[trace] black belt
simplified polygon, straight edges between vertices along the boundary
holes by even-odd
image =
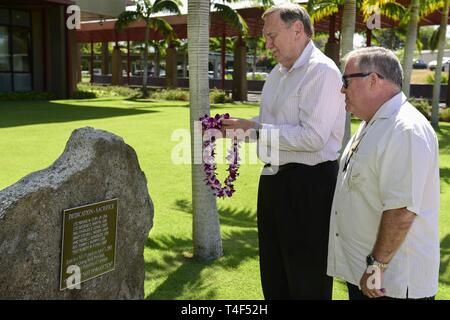
[[[283,165],[277,166],[273,166],[274,167],[278,167],[278,172],[286,171],[287,170],[304,165],[300,163],[288,163]],[[269,163],[268,163],[264,165],[264,168],[268,168],[272,167],[272,165]]]
[[[333,160],[335,161],[327,161],[320,163],[317,164],[313,166],[308,165],[301,163],[288,163],[283,165],[277,166],[273,166],[269,163],[266,164],[265,163],[264,168],[268,168],[273,167],[276,172],[275,168],[278,167],[278,171],[277,172],[285,171],[291,169],[300,167],[304,167],[308,168],[317,167],[326,166],[333,163],[337,163],[337,160]]]

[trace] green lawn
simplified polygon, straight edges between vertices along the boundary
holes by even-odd
[[[49,166],[61,153],[69,136],[75,128],[89,126],[110,131],[120,136],[136,150],[141,167],[147,176],[149,191],[155,207],[154,226],[150,233],[145,250],[146,271],[145,296],[149,299],[262,299],[259,277],[256,221],[255,218],[257,186],[260,164],[242,164],[236,186],[237,191],[232,199],[218,200],[221,220],[221,229],[225,256],[213,262],[200,262],[192,259],[190,166],[172,164],[172,149],[181,141],[171,138],[175,129],[188,129],[189,110],[187,103],[165,102],[142,102],[130,101],[119,98],[105,98],[92,100],[69,100],[49,102],[0,102],[0,149],[2,153],[0,160],[0,189],[7,187],[29,173]],[[450,124],[442,124],[439,136],[441,146],[441,234],[441,267],[439,299],[450,299]],[[257,105],[231,104],[213,108],[212,113],[229,113],[236,117],[249,117],[257,114]],[[334,299],[347,299],[345,285],[335,280]],[[253,159],[254,143],[245,147],[247,159]]]

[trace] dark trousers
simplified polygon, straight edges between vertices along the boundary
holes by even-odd
[[[370,298],[364,295],[360,289],[356,286],[352,284],[347,282],[348,293],[349,295],[349,300],[401,300],[403,299],[391,298],[393,297],[388,297]],[[431,297],[416,299],[417,300],[433,300],[436,298],[433,296]],[[408,291],[406,295],[408,300],[409,300],[408,295]]]
[[[259,184],[257,213],[260,259],[261,282],[265,299],[332,299],[332,278],[326,276],[330,213],[338,169],[338,161],[330,161],[313,166],[298,164],[289,164],[288,169],[280,170],[276,175],[261,175]]]

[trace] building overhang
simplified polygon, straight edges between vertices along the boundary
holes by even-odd
[[[115,18],[122,12],[126,10],[126,6],[130,3],[129,0],[58,0],[14,0],[13,2],[9,1],[6,2],[8,7],[25,8],[43,8],[55,5],[62,5],[66,6],[73,5],[79,5],[81,12],[81,17],[82,21],[98,20]],[[0,7],[4,1],[0,0]]]
[[[88,0],[74,0],[74,3],[80,7],[82,15],[82,20],[84,21],[97,20],[109,18],[115,18],[126,9],[126,5],[130,2],[127,0],[94,0],[96,1]]]

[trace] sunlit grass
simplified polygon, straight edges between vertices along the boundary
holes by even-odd
[[[189,110],[188,103],[152,101],[134,101],[116,97],[90,100],[42,102],[0,102],[0,169],[0,190],[12,184],[29,173],[47,167],[61,154],[72,131],[80,127],[89,126],[109,131],[120,136],[136,150],[140,165],[147,178],[149,192],[155,207],[154,226],[150,233],[144,253],[146,262],[145,295],[147,299],[263,299],[259,276],[256,218],[256,201],[260,164],[248,163],[241,166],[240,175],[235,185],[237,191],[231,199],[218,200],[224,251],[224,256],[216,261],[204,262],[192,260],[192,231],[190,166],[186,164],[176,165],[172,163],[172,149],[183,140],[172,139],[172,133],[177,129],[189,131]],[[441,204],[440,231],[442,250],[439,299],[450,299],[450,124],[441,124],[441,130],[438,134],[441,148]],[[229,113],[235,117],[250,117],[257,114],[258,108],[253,104],[230,104],[214,106],[211,113]],[[334,299],[348,299],[345,283],[336,279],[333,294]],[[249,144],[247,153],[251,154],[253,146]],[[224,172],[224,165],[218,168]]]

